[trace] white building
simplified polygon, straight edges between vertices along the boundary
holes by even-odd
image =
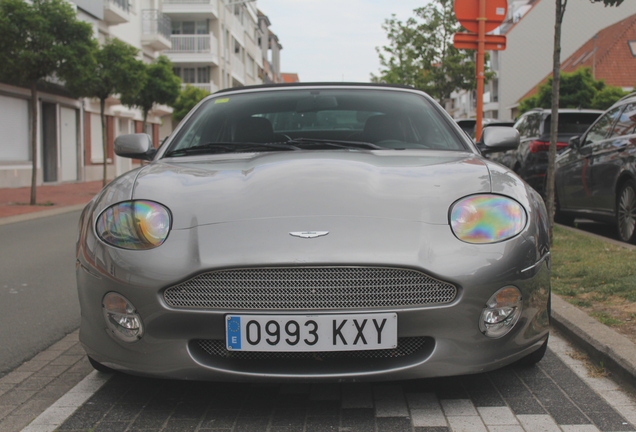
[[[490,51],[490,67],[496,74],[496,78],[486,85],[484,91],[484,118],[513,119],[516,115],[517,101],[552,71],[555,15],[555,3],[551,0],[509,0],[508,19],[493,33],[506,34],[507,44],[505,51]],[[568,1],[563,21],[561,40],[561,61],[567,59],[586,41],[602,29],[636,13],[636,1],[625,1],[618,7],[606,7],[601,3],[592,3],[587,0]],[[476,118],[475,94],[460,92],[452,94],[452,101],[447,102],[447,110],[456,118]]]
[[[116,38],[138,49],[140,60],[149,63],[164,52],[174,63],[176,73],[183,81],[211,92],[224,88],[282,81],[280,74],[280,44],[275,34],[269,32],[269,19],[257,9],[254,1],[225,0],[68,0],[77,9],[77,18],[93,25],[94,37],[102,44],[109,38]],[[102,132],[98,100],[72,99],[62,86],[52,84],[38,89],[37,184],[101,180],[103,175]],[[0,83],[0,187],[22,187],[31,185],[32,160],[29,143],[30,131],[28,104],[31,96],[29,90]],[[115,156],[113,149],[114,138],[122,134],[144,132],[152,136],[155,146],[172,131],[171,107],[157,106],[149,113],[146,130],[142,131],[142,112],[122,106],[116,96],[106,100],[108,158],[108,180],[136,166],[132,160]]]

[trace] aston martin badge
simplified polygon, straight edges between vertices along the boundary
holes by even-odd
[[[288,233],[292,236],[304,238],[313,238],[327,235],[330,232],[326,231],[304,231],[302,232],[290,232]]]

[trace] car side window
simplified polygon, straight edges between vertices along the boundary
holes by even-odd
[[[608,133],[620,111],[621,107],[617,107],[606,113],[592,126],[586,136],[585,141],[583,145],[588,145],[605,139],[608,135]]]
[[[519,131],[520,137],[522,137],[526,136],[527,128],[527,117],[521,117],[513,127]]]
[[[612,130],[610,137],[615,137],[633,134],[635,133],[636,123],[636,103],[633,103],[626,106]]]
[[[526,136],[532,137],[533,136],[538,136],[540,133],[541,115],[539,114],[536,114],[528,116],[528,130],[527,128]]]

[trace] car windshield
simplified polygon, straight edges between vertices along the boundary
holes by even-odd
[[[403,149],[467,150],[465,144],[450,124],[426,98],[417,94],[401,91],[360,89],[287,89],[283,90],[268,90],[239,94],[221,94],[202,104],[177,135],[166,152],[165,156],[178,156],[202,153],[216,153],[262,151],[320,150],[327,149],[351,150],[370,149],[376,150]]]
[[[558,118],[558,133],[561,134],[577,134],[575,135],[583,134],[589,127],[599,117],[600,113],[559,113]],[[551,126],[551,116],[548,116],[545,120],[544,129],[545,133],[549,133]]]

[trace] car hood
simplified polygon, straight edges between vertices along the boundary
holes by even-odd
[[[418,221],[434,224],[448,224],[449,205],[465,195],[491,192],[489,170],[480,156],[466,152],[394,150],[390,151],[308,151],[252,153],[160,159],[143,168],[135,180],[133,198],[157,201],[169,208],[173,216],[173,229],[182,229],[202,225],[252,219],[291,217],[295,218],[321,216],[375,218]]]

